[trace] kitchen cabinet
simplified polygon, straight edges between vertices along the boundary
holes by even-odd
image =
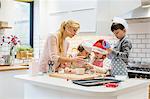
[[[52,28],[49,28],[49,31],[52,33],[56,32],[61,23],[62,22],[66,20],[72,19],[75,20],[79,21],[81,27],[80,28],[80,32],[96,32],[96,9],[94,8],[88,8],[90,9],[75,10],[67,12],[63,12],[55,13],[50,14],[48,20],[48,26]]]
[[[81,86],[74,84],[73,84],[71,80],[62,79],[58,78],[50,77],[47,75],[38,75],[34,76],[24,75],[18,75],[14,77],[22,81],[26,82],[24,86],[25,90],[25,98],[23,99],[31,99],[35,98],[36,99],[50,99],[48,98],[57,99],[97,99],[127,99],[132,96],[132,99],[147,99],[148,97],[148,86],[149,82],[145,80],[133,79],[126,79],[125,81],[121,82],[117,88],[108,88],[104,86],[88,87]]]
[[[47,0],[47,12],[49,13],[48,18],[49,19],[48,23],[51,23],[47,26],[52,27],[49,31],[53,32],[57,31],[60,24],[63,20],[70,19],[74,19],[78,20],[81,24],[81,27],[80,32],[92,32],[96,33],[100,35],[112,35],[111,31],[110,30],[111,21],[114,16],[118,16],[128,12],[136,8],[141,5],[141,0],[112,0],[85,0],[79,1],[73,0],[69,1],[67,0],[55,1]],[[93,9],[95,10],[92,10]]]
[[[111,26],[113,17],[118,16],[119,16],[128,12],[140,6],[141,4],[141,0],[97,0],[97,17],[96,21],[97,25],[96,29],[97,33],[99,33],[101,35],[112,35],[112,32],[110,30],[111,27],[109,26]]]
[[[15,74],[16,75],[26,74],[28,69],[27,65],[26,67],[24,66],[0,66],[0,99],[23,99],[24,97],[24,87],[22,83],[15,79],[14,78]]]
[[[47,5],[48,13],[50,13],[51,15],[51,13],[66,12],[78,10],[87,9],[92,8],[96,8],[97,2],[97,0],[69,0],[71,1],[65,0],[47,0]]]
[[[74,0],[68,1],[69,0],[53,1],[49,0],[47,1],[48,13],[48,26],[52,28],[48,28],[51,34],[52,33],[53,33],[57,31],[59,26],[60,26],[61,22],[65,20],[71,19],[79,21],[81,26],[80,31],[81,32],[90,32],[95,33],[96,31],[96,10],[97,0],[83,0],[79,1],[79,0],[78,1]]]

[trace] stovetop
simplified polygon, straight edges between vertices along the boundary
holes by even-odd
[[[128,68],[127,66],[129,78],[139,78],[150,79],[150,70],[149,66],[137,66],[139,67],[135,66],[129,66]]]
[[[129,73],[130,72],[137,73],[146,74],[150,74],[150,68],[140,67],[127,67]]]

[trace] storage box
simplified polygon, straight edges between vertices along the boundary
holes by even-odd
[[[8,22],[2,21],[0,21],[0,29],[5,28],[13,28],[9,26],[8,27]]]
[[[33,52],[27,51],[18,51],[16,55],[16,58],[19,59],[32,59],[33,57]]]
[[[0,27],[8,27],[8,22],[0,21]]]

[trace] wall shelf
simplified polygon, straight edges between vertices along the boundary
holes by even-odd
[[[2,21],[0,21],[0,29],[11,29],[13,27],[8,26],[8,22]]]
[[[0,27],[0,29],[11,29],[13,27]]]

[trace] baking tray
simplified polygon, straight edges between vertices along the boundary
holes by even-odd
[[[103,85],[109,83],[117,83],[121,82],[121,80],[117,80],[112,78],[98,78],[98,79],[84,80],[72,80],[73,83],[78,85],[85,86],[98,86]]]

